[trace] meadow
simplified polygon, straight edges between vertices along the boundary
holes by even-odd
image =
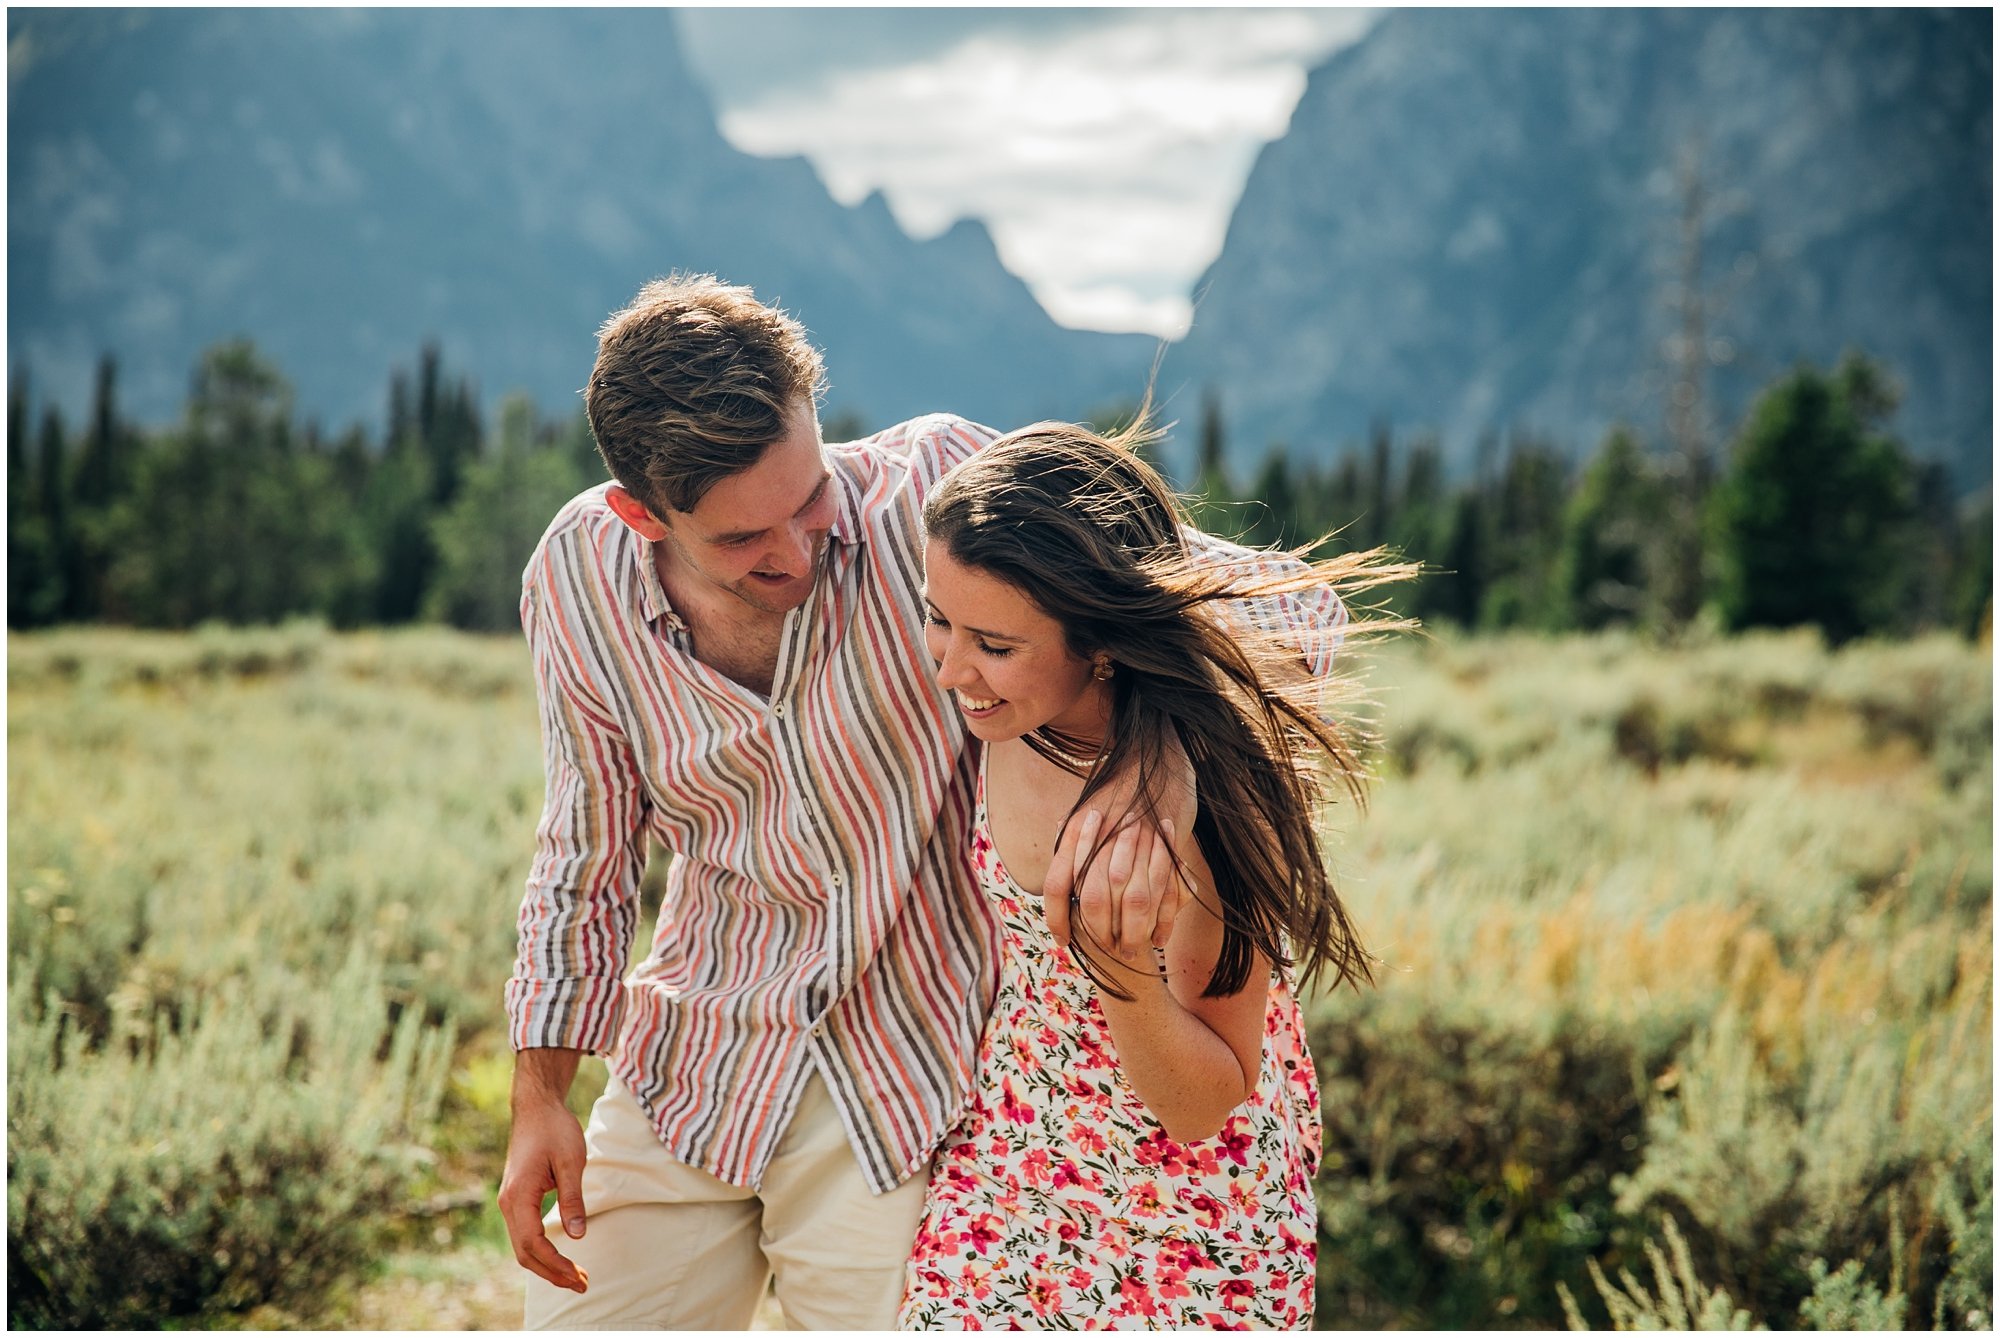
[[[1992,698],[1990,645],[1941,636],[1827,650],[1811,632],[1700,640],[1666,651],[1629,636],[1421,638],[1374,653],[1377,784],[1368,810],[1330,812],[1339,881],[1380,964],[1378,987],[1316,999],[1311,1013],[1328,1126],[1321,1180],[1320,1324],[1332,1327],[1990,1327],[1992,1320]],[[309,624],[175,635],[84,629],[13,635],[8,651],[9,1319],[12,1327],[512,1327],[519,1285],[490,1201],[504,1152],[508,1058],[499,1001],[542,787],[533,695],[521,642],[429,629],[339,635]]]

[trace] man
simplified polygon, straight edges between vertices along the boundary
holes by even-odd
[[[528,1281],[527,1327],[746,1328],[772,1274],[789,1322],[802,1327],[873,1330],[891,1326],[935,1148],[960,1111],[996,971],[996,932],[964,869],[975,779],[958,712],[935,683],[924,647],[919,514],[930,485],[996,434],[949,415],[914,420],[848,446],[823,446],[816,417],[822,362],[794,320],[708,275],[655,281],[604,326],[585,405],[613,481],[578,496],[556,517],[525,571],[522,612],[539,694],[548,792],[520,917],[520,957],[506,993],[516,1062],[511,1143],[498,1201]],[[647,833],[674,853],[651,955],[625,980]],[[1086,894],[1126,897],[1127,913],[1172,920],[1120,855],[1091,866]],[[564,1105],[581,1054],[610,1052],[611,1079],[583,1134]],[[1046,888],[1052,928],[1067,926],[1068,884]],[[1132,863],[1147,868],[1149,831]]]

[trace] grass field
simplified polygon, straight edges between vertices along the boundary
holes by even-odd
[[[1417,640],[1376,660],[1379,780],[1368,813],[1332,812],[1341,885],[1382,966],[1380,988],[1314,1003],[1329,1136],[1322,1178],[1321,1323],[1335,1326],[1561,1327],[1572,1307],[1589,1324],[1744,1317],[1776,1326],[1897,1324],[1991,1325],[1992,705],[1990,648],[1943,639],[1827,651],[1806,634],[1657,649],[1624,637]],[[508,1071],[499,1001],[541,788],[533,697],[521,644],[428,630],[342,636],[300,627],[173,636],[87,630],[12,637],[9,650],[9,1310],[15,1326],[512,1327],[519,1287],[489,1202],[504,1148]]]

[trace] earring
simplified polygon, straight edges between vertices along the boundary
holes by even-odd
[[[1099,681],[1107,681],[1113,677],[1114,669],[1111,661],[1107,658],[1100,658],[1094,662],[1093,671],[1093,678]]]

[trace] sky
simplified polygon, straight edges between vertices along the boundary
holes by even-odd
[[[1260,147],[1284,132],[1311,67],[1364,34],[1379,11],[1358,9],[753,9],[716,7],[679,11],[688,56],[715,99],[723,135],[747,153],[807,156],[837,200],[853,205],[879,189],[906,232],[928,239],[968,215],[987,224],[1003,261],[1063,325],[1177,337],[1187,330],[1194,285],[1221,248],[1229,217]]]

